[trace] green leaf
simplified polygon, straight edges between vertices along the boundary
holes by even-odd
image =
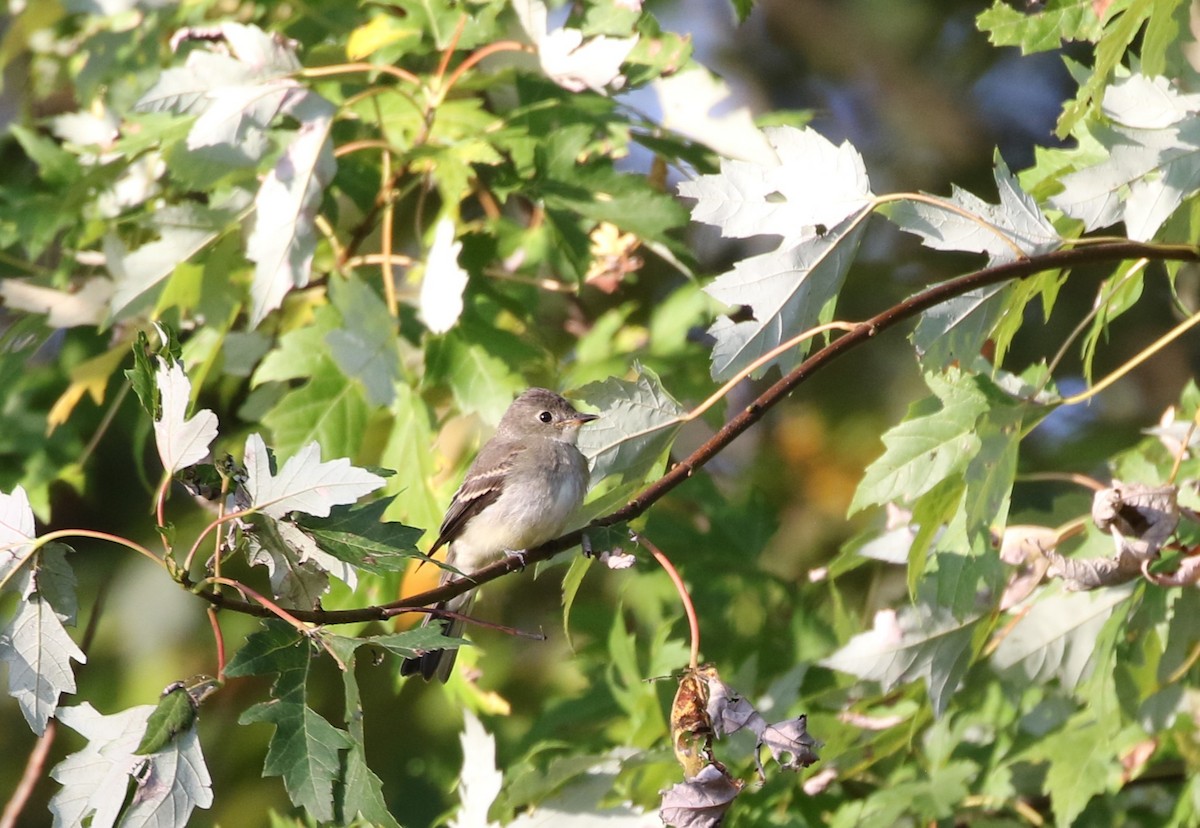
[[[336,506],[327,518],[317,518],[302,514],[298,519],[299,526],[320,545],[325,552],[360,569],[377,574],[405,569],[412,558],[423,557],[414,546],[424,531],[396,522],[384,522],[383,515],[395,499],[394,495],[359,506]]]
[[[954,370],[945,375],[927,374],[925,379],[937,397],[928,398],[910,407],[906,420],[886,433],[882,438],[886,448],[883,455],[868,467],[851,503],[849,513],[853,514],[869,505],[882,505],[899,500],[911,502],[948,477],[962,473],[981,447],[981,441],[975,431],[976,422],[987,409],[989,403],[971,377]],[[940,408],[933,410],[933,405],[940,402]]]
[[[369,411],[361,384],[343,375],[328,357],[328,351],[322,347],[320,365],[306,384],[285,394],[261,419],[271,431],[274,447],[281,456],[290,456],[311,443],[317,443],[332,456],[352,456],[360,451]]]
[[[355,652],[363,640],[338,637],[337,651],[341,660],[345,704],[344,715],[351,744],[345,759],[345,766],[336,801],[338,818],[343,825],[354,819],[366,819],[372,825],[387,828],[399,828],[399,824],[388,810],[383,794],[382,781],[366,764],[364,713],[355,672],[356,668]]]
[[[1103,26],[1096,12],[1093,0],[1049,0],[1032,12],[1020,10],[1007,0],[994,0],[991,7],[978,15],[976,23],[979,30],[988,34],[989,41],[995,46],[1020,46],[1023,54],[1058,49],[1064,42],[1074,40],[1097,41],[1102,34]]]
[[[443,336],[430,341],[426,353],[427,380],[445,381],[452,390],[458,409],[465,413],[478,413],[488,423],[497,423],[510,403],[527,385],[526,381],[503,359],[490,348],[486,331],[475,331],[474,326],[460,325]]]
[[[134,753],[138,755],[146,755],[154,753],[167,746],[178,734],[191,728],[195,722],[197,713],[196,706],[185,685],[179,684],[168,689],[163,695],[147,720],[144,734]]]
[[[292,802],[307,809],[313,817],[325,821],[334,818],[333,797],[334,784],[340,775],[340,752],[353,744],[345,732],[336,728],[307,706],[307,683],[311,656],[309,643],[287,625],[272,621],[265,625],[266,629],[252,635],[227,667],[226,677],[234,677],[275,672],[277,677],[272,689],[272,701],[258,704],[245,711],[239,719],[240,724],[263,722],[275,725],[264,767],[264,776],[281,776]]]
[[[1048,762],[1044,790],[1050,797],[1056,825],[1065,828],[1072,825],[1093,797],[1106,791],[1115,791],[1121,786],[1121,765],[1111,760],[1131,741],[1128,733],[1125,738],[1115,742],[1109,729],[1096,722],[1091,713],[1085,711],[1072,718],[1062,730],[1041,741],[1031,758],[1042,758]]]
[[[420,527],[433,527],[439,525],[444,506],[435,496],[430,482],[437,474],[434,453],[429,450],[436,438],[433,426],[433,416],[427,403],[405,384],[398,388],[398,397],[392,408],[393,423],[379,462],[397,471],[395,475],[388,479],[384,491],[390,495],[402,494],[392,502],[387,516]]]
[[[583,555],[578,555],[572,558],[567,574],[563,576],[562,586],[563,604],[563,624],[564,636],[569,646],[573,646],[571,642],[570,627],[570,613],[579,589],[585,576],[595,562],[594,558]]]
[[[395,323],[380,297],[361,280],[352,277],[347,279],[334,279],[329,283],[330,300],[341,316],[341,326],[324,334],[330,355],[343,375],[360,380],[365,387],[368,402],[374,406],[389,406],[396,399],[395,384],[400,378],[400,359],[397,351]]]
[[[1048,586],[1001,641],[991,657],[993,665],[1002,670],[1019,668],[1026,680],[1040,684],[1057,678],[1065,689],[1074,689],[1095,667],[1094,660],[1097,636],[1115,608],[1130,597],[1134,586],[1127,584],[1106,589],[1087,592],[1064,592],[1060,586]]]
[[[433,650],[459,647],[469,643],[466,639],[442,635],[440,625],[433,624],[420,626],[404,632],[364,637],[360,642],[379,647],[394,655],[404,658],[409,658]]]
[[[959,621],[949,611],[933,605],[922,603],[895,612],[882,611],[876,615],[874,629],[854,636],[847,644],[820,662],[822,666],[852,674],[860,678],[880,682],[885,692],[900,684],[921,678],[926,684],[934,714],[939,715],[944,712],[952,695],[965,675],[974,655],[972,641],[979,622],[979,617]]]
[[[1146,20],[1152,13],[1157,0],[1130,0],[1123,10],[1116,4],[1117,11],[1105,22],[1104,31],[1096,48],[1094,66],[1090,77],[1081,87],[1074,101],[1065,105],[1055,133],[1061,138],[1067,137],[1078,122],[1088,114],[1116,68],[1120,65],[1127,49],[1137,36]]]
[[[589,458],[594,482],[618,474],[622,480],[642,480],[671,444],[682,425],[681,417],[686,411],[663,387],[657,375],[648,368],[638,365],[638,379],[634,382],[613,378],[586,386],[578,391],[579,398],[601,411],[600,419],[581,430],[578,442],[579,448]]]

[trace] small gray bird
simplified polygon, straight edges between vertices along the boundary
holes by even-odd
[[[501,419],[493,437],[484,444],[453,497],[429,555],[449,544],[446,562],[468,576],[506,553],[515,554],[538,546],[560,535],[582,502],[589,483],[587,460],[575,445],[581,425],[597,419],[597,415],[579,413],[565,398],[543,388],[531,388],[514,400]],[[427,681],[435,675],[445,683],[451,672],[458,649],[432,651],[402,662],[401,675],[421,674]],[[438,604],[437,608],[468,614],[475,596],[473,590]],[[426,616],[424,624],[440,623],[446,636],[459,636],[463,622]],[[457,576],[444,569],[439,582],[443,584]]]

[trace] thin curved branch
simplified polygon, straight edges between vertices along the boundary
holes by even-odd
[[[862,322],[852,330],[816,352],[775,383],[719,430],[716,434],[620,508],[594,520],[588,527],[606,527],[640,517],[648,508],[696,472],[806,380],[841,355],[906,320],[941,303],[981,287],[1024,278],[1047,271],[1129,259],[1200,262],[1200,247],[1123,241],[1107,244],[1066,249],[979,270],[932,286]],[[335,624],[382,620],[396,615],[396,610],[420,607],[453,597],[524,567],[516,557],[507,557],[465,578],[454,579],[437,588],[386,605],[344,610],[288,610],[299,620],[322,624]],[[545,561],[581,542],[584,530],[577,530],[526,552],[525,563]],[[263,607],[202,589],[195,593],[219,606],[252,615],[269,615]]]

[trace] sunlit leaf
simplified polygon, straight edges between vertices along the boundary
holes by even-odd
[[[253,228],[247,240],[247,256],[257,264],[251,291],[252,305],[251,320],[256,325],[269,312],[279,306],[288,291],[307,284],[316,245],[315,219],[325,188],[333,178],[336,167],[329,134],[335,109],[331,103],[314,93],[306,91],[289,101],[285,112],[300,122],[300,126],[279,160],[263,182],[256,196]]]
[[[77,687],[70,661],[86,663],[86,656],[66,632],[65,624],[73,624],[76,608],[74,575],[66,564],[61,549],[50,548],[42,551],[36,565],[18,572],[13,582],[21,597],[14,616],[0,631],[0,660],[8,664],[8,694],[16,699],[27,722],[35,734],[42,735],[48,721],[54,715],[61,695],[76,692]]]
[[[34,552],[35,529],[34,516],[27,493],[21,486],[16,486],[10,495],[0,492],[0,589],[6,588],[18,570]]]
[[[999,669],[1019,668],[1027,680],[1042,683],[1053,678],[1059,680],[1067,689],[1073,689],[1093,667],[1096,638],[1115,606],[1128,599],[1132,591],[1131,584],[1092,592],[1065,592],[1051,586],[1033,603],[1001,641],[992,656],[992,663]]]
[[[989,204],[970,193],[955,186],[945,208],[922,200],[906,200],[890,206],[889,217],[902,229],[920,236],[924,244],[935,249],[986,253],[992,266],[1030,256],[1043,254],[1060,247],[1062,239],[1031,197],[1022,190],[1001,157],[997,155],[994,173],[1000,200],[998,205]]]
[[[321,517],[328,516],[333,506],[352,503],[362,496],[384,485],[384,478],[353,466],[345,458],[324,462],[320,460],[320,445],[311,443],[285,462],[277,475],[272,472],[270,458],[261,436],[253,434],[247,438],[244,461],[247,474],[246,485],[253,507],[272,517],[280,518],[292,510]]]
[[[462,242],[455,242],[455,224],[447,218],[442,218],[435,227],[434,238],[429,250],[422,278],[419,304],[421,319],[433,333],[444,333],[454,326],[463,310],[463,293],[467,285],[468,273],[457,263],[462,247]]]
[[[718,319],[707,332],[717,340],[713,349],[712,375],[715,380],[729,379],[788,339],[830,319],[837,296],[855,256],[864,226],[856,215],[823,235],[813,237],[793,247],[782,247],[773,252],[744,259],[704,288],[705,292],[722,302],[735,308],[743,304],[749,307],[751,319],[742,322],[728,316]],[[761,376],[773,365],[786,372],[799,363],[810,349],[814,340],[810,338],[755,370],[751,376]]]
[[[629,480],[642,479],[671,443],[682,424],[680,417],[686,411],[663,387],[657,375],[643,366],[635,382],[613,378],[586,386],[578,391],[579,398],[601,411],[600,418],[579,431],[578,447],[589,459],[594,481],[617,475]]]
[[[922,603],[897,611],[885,610],[876,613],[874,629],[855,636],[841,648],[820,663],[824,666],[880,683],[885,691],[919,678],[925,681],[935,716],[944,711],[973,658],[972,641],[978,618],[959,621],[950,612],[935,606]]]
[[[49,802],[56,825],[112,828],[127,798],[131,777],[135,783],[131,799],[119,825],[160,828],[184,828],[194,809],[211,807],[213,800],[212,785],[195,730],[189,727],[163,747],[147,756],[139,756],[135,752],[155,707],[151,705],[138,706],[107,716],[99,714],[89,703],[60,710],[59,720],[88,739],[87,747],[63,760],[50,773],[63,787]]]
[[[970,378],[953,371],[946,378],[930,373],[925,378],[936,395],[912,406],[905,420],[882,436],[887,450],[866,471],[850,506],[851,514],[871,504],[881,505],[898,500],[910,502],[931,489],[940,481],[963,471],[982,445],[975,429],[979,417],[987,410],[988,401]]]
[[[485,730],[481,722],[469,711],[464,714],[464,729],[460,737],[463,755],[463,764],[459,779],[460,808],[449,822],[450,828],[489,828],[498,824],[488,820],[488,811],[502,788],[503,776],[496,766],[496,747],[494,737]]]
[[[872,199],[869,182],[861,156],[847,141],[837,147],[811,128],[772,127],[763,131],[779,159],[776,164],[766,165],[723,159],[720,174],[703,176],[679,185],[680,195],[698,200],[691,213],[694,220],[719,227],[723,236],[745,238],[762,235],[783,236],[785,246],[803,241],[819,233],[816,228],[833,228],[868,207]]]
[[[187,410],[190,404],[191,386],[180,362],[168,363],[160,357],[155,379],[161,401],[160,416],[155,420],[154,429],[159,455],[166,473],[171,475],[200,461],[206,457],[218,432],[217,416],[211,411],[204,408],[187,418]]]
[[[1037,6],[1022,7],[1003,0],[994,0],[991,7],[978,15],[977,24],[981,31],[987,32],[991,43],[998,46],[1020,46],[1023,54],[1058,49],[1065,41],[1078,40],[1094,41],[1100,38],[1103,28],[1094,0],[1050,0]]]

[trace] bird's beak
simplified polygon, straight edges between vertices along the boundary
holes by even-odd
[[[568,421],[573,424],[581,426],[581,425],[600,419],[600,416],[596,414],[582,413],[578,413]]]

